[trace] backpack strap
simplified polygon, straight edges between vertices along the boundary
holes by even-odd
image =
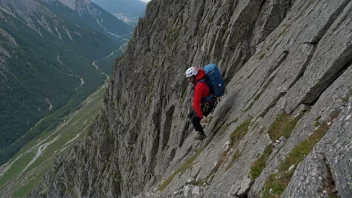
[[[208,84],[206,80],[207,79],[202,78],[202,79],[192,84],[191,91],[190,93],[192,97],[194,95],[194,91],[195,87],[199,82],[203,82],[207,84]]]
[[[200,82],[203,82],[208,84],[207,80],[204,78],[202,78],[202,79],[196,82],[196,83]]]
[[[211,95],[207,97],[204,97],[203,96],[202,101],[207,102],[215,100],[214,99],[213,95],[211,93]],[[211,90],[211,87],[210,87],[208,82],[206,78],[203,78],[199,81],[197,82],[203,82],[207,84],[210,90]]]
[[[207,97],[203,97],[203,99],[201,99],[208,102],[209,101],[213,101],[214,98],[213,95],[211,95]]]
[[[202,78],[202,79],[193,84],[191,88],[191,93],[190,93],[192,97],[194,94],[194,90],[197,83],[202,82],[206,83],[211,90],[211,87],[209,85],[207,80],[205,79],[207,78]],[[202,98],[202,102],[209,102],[214,100],[214,96],[213,95],[209,95],[211,96],[205,97]]]
[[[208,81],[204,78],[202,78],[202,79],[193,84],[191,88],[191,93],[190,93],[193,98],[194,93],[194,89],[199,82],[203,82],[207,84],[209,86],[210,90],[211,88],[208,83]],[[205,97],[202,98],[202,102],[207,102],[214,101],[215,97],[213,95],[209,95],[211,96]]]

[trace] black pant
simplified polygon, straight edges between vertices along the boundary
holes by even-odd
[[[200,123],[200,119],[201,120],[193,108],[192,106],[190,109],[190,114],[189,112],[188,117],[191,121],[195,130],[204,133],[203,129]],[[201,104],[201,108],[204,116],[206,117],[207,116],[211,113],[214,107],[214,102],[210,101],[211,102],[206,102]]]

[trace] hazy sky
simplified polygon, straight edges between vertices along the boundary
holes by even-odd
[[[139,0],[145,2],[149,2],[151,0]]]

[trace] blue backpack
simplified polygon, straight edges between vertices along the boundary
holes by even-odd
[[[224,81],[222,77],[219,69],[216,64],[209,64],[204,67],[204,70],[206,74],[208,83],[211,89],[211,91],[212,95],[216,97],[220,97],[224,95],[225,89]]]

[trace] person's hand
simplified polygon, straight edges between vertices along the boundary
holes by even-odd
[[[208,121],[206,117],[203,117],[200,121],[200,123],[207,123]]]

